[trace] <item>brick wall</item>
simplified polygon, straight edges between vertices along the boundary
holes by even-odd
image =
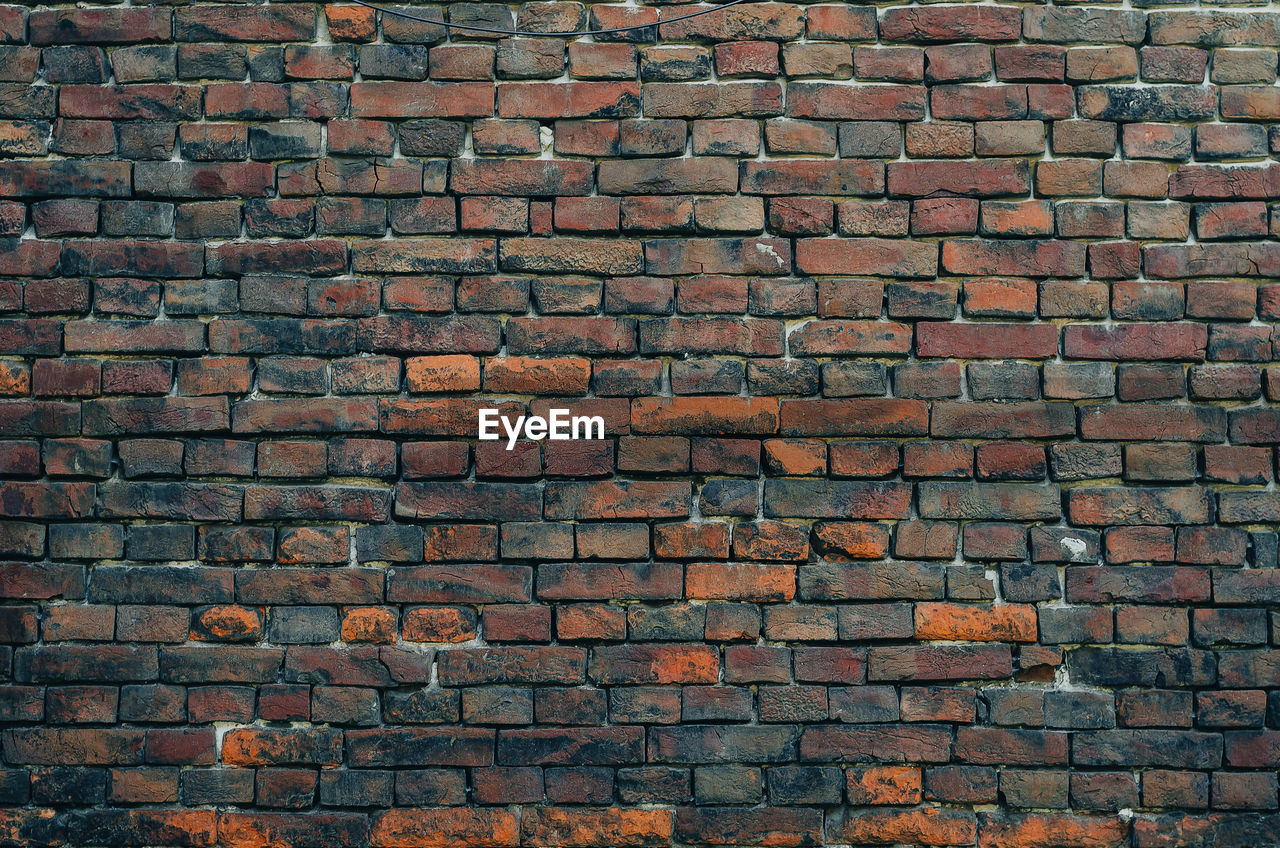
[[[369,846],[972,845],[997,848],[1280,845],[1280,584],[1275,446],[1280,438],[1280,219],[1267,204],[1280,194],[1279,15],[1254,7],[748,4],[690,21],[594,39],[471,37],[350,5],[0,7],[0,660],[0,841],[16,845]],[[548,31],[657,22],[691,6],[453,4],[451,21]],[[476,441],[479,408],[603,416],[605,440],[505,444]]]

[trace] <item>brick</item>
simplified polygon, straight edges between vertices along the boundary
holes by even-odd
[[[632,116],[638,112],[641,93],[638,85],[631,83],[607,82],[573,82],[556,85],[531,84],[527,85],[501,84],[497,86],[497,115],[506,118],[595,118]]]
[[[1193,324],[1167,323],[1163,324],[1130,324],[1109,329],[1084,326],[1067,327],[1063,335],[1063,351],[1068,357],[1088,359],[1203,359],[1203,350],[1207,343],[1207,333],[1199,326]]]
[[[639,810],[615,808],[603,808],[574,811],[551,808],[540,808],[521,822],[523,838],[529,841],[564,846],[587,846],[603,841],[622,846],[643,846],[664,844],[670,840],[674,831],[671,812],[666,810]]]
[[[1085,255],[1079,243],[1062,241],[998,241],[980,242],[972,240],[943,242],[941,262],[944,269],[963,274],[1042,277],[1047,276],[1079,276],[1083,271]]]
[[[870,238],[845,240],[825,239],[799,239],[796,250],[796,268],[804,273],[817,274],[880,274],[904,277],[931,277],[936,273],[938,261],[934,246],[926,243],[903,243],[887,240]]]
[[[891,163],[888,167],[888,190],[891,195],[906,196],[927,196],[941,192],[970,196],[995,196],[1009,194],[1023,194],[1029,190],[1029,172],[1022,162],[1006,160],[966,164],[926,163]]]
[[[353,84],[350,95],[351,115],[357,118],[430,118],[487,117],[493,110],[494,87],[490,84],[462,82],[448,83],[366,82]]]
[[[1175,524],[1204,522],[1208,520],[1209,508],[1207,494],[1202,490],[1192,487],[1151,489],[1129,491],[1111,486],[1073,490],[1068,497],[1068,510],[1074,522],[1089,525],[1098,523],[1131,525],[1168,523]]]
[[[382,812],[374,820],[370,829],[371,844],[385,848],[406,848],[413,845],[423,845],[441,848],[448,845],[471,846],[489,845],[498,846],[516,846],[520,841],[519,821],[513,813],[495,809],[438,808],[417,810],[399,809]]]

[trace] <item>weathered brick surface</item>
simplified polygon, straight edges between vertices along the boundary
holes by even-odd
[[[754,2],[682,22],[694,5],[538,2],[406,7],[455,22],[547,32],[640,24],[643,30],[595,38],[487,37],[337,4],[0,5],[0,844],[28,846],[435,846],[910,845],[985,848],[1246,848],[1280,845],[1280,468],[1280,88],[1280,14],[1260,3],[959,5]],[[516,416],[561,407],[605,420],[604,440],[505,444],[476,439],[481,407]]]

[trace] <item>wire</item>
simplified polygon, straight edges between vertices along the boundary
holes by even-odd
[[[562,38],[609,35],[619,33],[648,29],[694,18],[744,3],[750,0],[731,0],[718,6],[664,20],[657,21],[650,23],[605,29],[556,32],[546,32],[522,30],[508,30],[465,24],[450,23],[440,20],[421,17],[361,0],[350,0],[358,5],[366,7],[385,14],[451,29],[509,36],[520,36]]]

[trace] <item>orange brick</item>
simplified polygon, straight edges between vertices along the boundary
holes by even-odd
[[[922,776],[919,768],[907,766],[877,766],[852,767],[846,771],[846,789],[850,803],[856,805],[914,805],[920,802],[922,795]]]
[[[934,602],[916,604],[915,615],[916,637],[920,639],[938,640],[1035,642],[1037,637],[1037,619],[1034,605],[1012,604],[988,606]]]
[[[477,391],[480,387],[481,376],[479,360],[475,357],[462,355],[446,355],[442,356],[413,357],[406,360],[406,372],[408,391],[418,393]]]

